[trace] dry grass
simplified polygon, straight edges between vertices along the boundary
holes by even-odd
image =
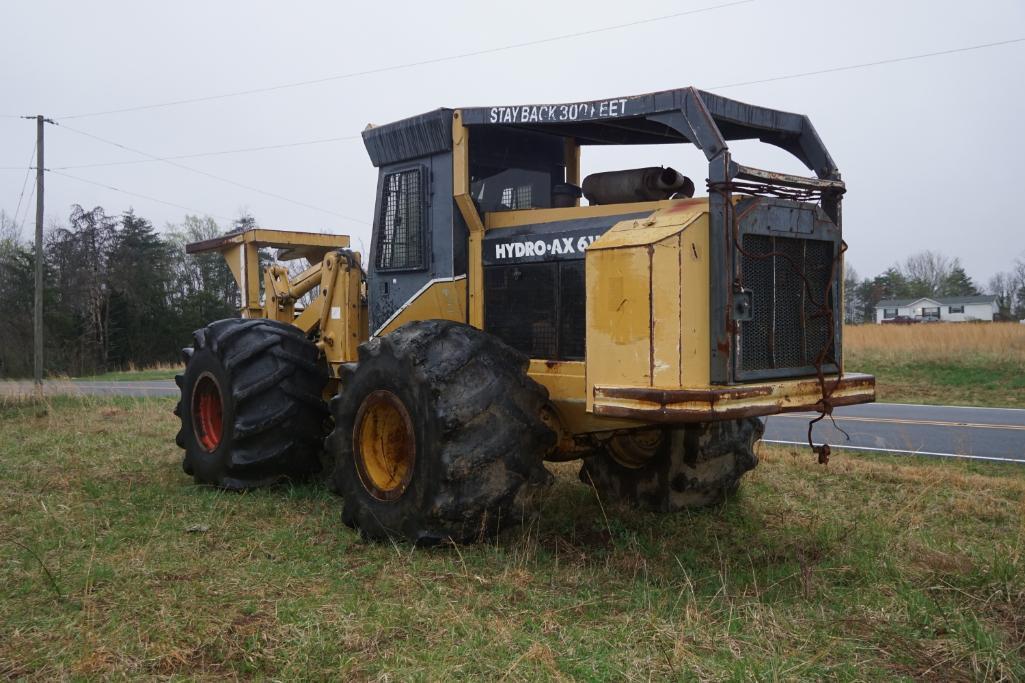
[[[119,370],[113,370],[99,375],[84,377],[80,379],[108,381],[129,381],[171,379],[177,374],[183,372],[184,366],[180,363],[157,363],[144,366],[138,366],[130,361],[125,367]]]
[[[182,363],[168,363],[164,362],[154,363],[143,366],[139,366],[131,360],[125,367],[121,368],[121,372],[137,372],[160,371],[169,371],[180,372],[183,367]]]
[[[908,325],[879,325],[873,324],[846,326],[844,330],[845,352],[848,358],[873,357],[901,361],[911,356],[918,360],[962,362],[967,357],[986,357],[1017,362],[1025,366],[1025,325],[1017,323],[932,323]]]
[[[847,326],[844,331],[845,367],[851,371],[867,372],[876,376],[879,399],[884,401],[1025,408],[1025,325],[1014,323],[933,323],[909,325],[873,325]]]
[[[0,410],[4,407],[34,401],[38,394],[38,389],[32,380],[5,380],[0,380]],[[44,392],[49,397],[60,395],[74,396],[79,393],[73,382],[66,378],[47,379],[44,385]],[[41,404],[37,406],[39,410],[45,411],[46,404]]]
[[[0,409],[0,678],[231,678],[397,680],[677,679],[1020,680],[1025,677],[1025,471],[1017,467],[838,454],[823,468],[805,450],[765,449],[738,498],[718,510],[667,516],[639,513],[599,504],[570,463],[553,466],[557,480],[538,517],[489,545],[433,551],[364,543],[339,523],[338,500],[313,484],[235,495],[195,486],[181,473],[170,400],[57,399],[43,412],[28,404]]]

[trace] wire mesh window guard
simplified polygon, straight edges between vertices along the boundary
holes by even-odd
[[[426,267],[424,245],[425,223],[425,211],[423,171],[420,167],[385,175],[383,184],[376,267],[383,270],[408,270]]]

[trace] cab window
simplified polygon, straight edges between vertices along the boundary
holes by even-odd
[[[426,268],[425,249],[426,215],[424,189],[424,169],[418,167],[385,175],[383,180],[378,231],[379,241],[377,246],[376,265],[379,270],[413,270]]]

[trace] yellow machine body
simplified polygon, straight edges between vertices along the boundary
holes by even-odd
[[[481,248],[486,232],[564,220],[645,212],[648,216],[620,221],[586,248],[586,355],[583,361],[532,358],[528,375],[548,389],[550,400],[549,422],[561,438],[551,458],[570,458],[581,447],[583,436],[656,425],[712,421],[823,408],[825,396],[830,406],[869,402],[875,399],[875,379],[867,375],[839,373],[723,384],[712,382],[709,354],[713,341],[710,329],[710,210],[709,197],[584,206],[527,209],[480,213],[470,191],[469,154],[470,132],[458,110],[452,112],[451,168],[452,201],[468,230],[467,275],[434,280],[403,305],[376,334],[385,335],[408,322],[431,319],[454,320],[483,329],[486,306]],[[240,288],[242,317],[263,317],[294,324],[315,339],[337,380],[342,364],[357,362],[357,347],[369,337],[366,287],[359,255],[349,251],[347,236],[255,229],[188,246],[190,253],[217,250],[225,257]],[[290,278],[284,266],[267,267],[260,280],[258,250],[264,247],[279,248],[278,259],[308,258],[310,268]],[[580,183],[580,146],[568,138],[565,147],[565,176],[568,183]],[[316,289],[313,300],[300,311],[295,302]],[[333,381],[328,393],[338,390]]]
[[[704,198],[650,202],[651,216],[620,222],[586,249],[586,302],[587,352],[585,361],[530,360],[529,375],[549,390],[555,426],[563,437],[560,450],[571,454],[574,435],[636,428],[653,424],[696,422],[817,409],[825,388],[833,406],[874,401],[875,379],[863,374],[785,379],[724,386],[712,384],[709,376],[708,201]],[[369,337],[359,255],[345,250],[350,241],[346,236],[257,229],[189,246],[190,254],[215,249],[224,255],[243,293],[241,315],[289,322],[315,336],[335,379],[341,364],[357,361],[357,346]],[[434,283],[415,298],[380,333],[385,334],[408,322],[433,318],[469,322],[469,291],[484,300],[478,279]],[[624,205],[516,211],[485,215],[481,230],[495,230],[580,215],[623,213]],[[264,247],[279,248],[279,258],[311,258],[314,264],[289,280],[287,268],[275,265],[265,269],[261,296],[257,252]],[[306,308],[296,312],[295,301],[316,288],[317,294]]]

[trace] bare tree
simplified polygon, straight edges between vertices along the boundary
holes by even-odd
[[[0,209],[0,243],[7,244],[21,244],[21,231],[18,225],[11,216],[7,214],[4,210]]]
[[[847,323],[853,323],[860,322],[860,311],[861,307],[859,283],[859,277],[853,266],[845,261],[844,264],[843,292],[844,300],[843,304],[844,312],[844,321]]]
[[[1019,319],[1025,319],[1025,259],[1020,258],[1015,261],[1012,273],[1013,299],[1012,314]]]
[[[1012,270],[1011,276],[1012,282],[1018,288],[1025,286],[1025,259],[1020,258],[1016,260]]]
[[[988,293],[996,296],[1000,314],[1004,319],[1017,318],[1025,318],[1025,259],[1018,258],[1009,271],[999,272],[990,278],[987,288]]]
[[[1012,307],[1014,294],[1013,277],[1012,273],[1008,272],[999,272],[990,278],[987,288],[988,293],[996,296],[999,310],[1002,315],[1009,315]]]
[[[956,259],[953,260],[940,253],[927,250],[910,256],[906,259],[900,270],[911,286],[914,291],[914,295],[925,296],[939,296],[945,283],[959,264]]]

